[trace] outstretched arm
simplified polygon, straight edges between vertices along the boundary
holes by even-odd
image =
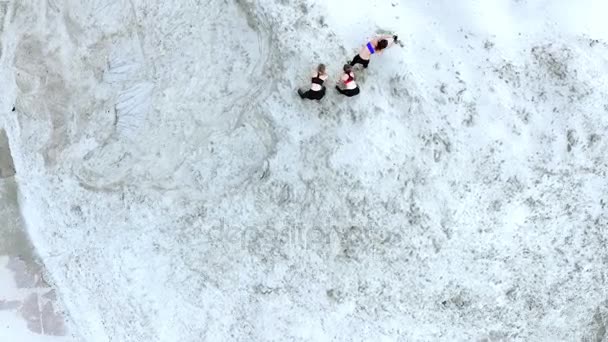
[[[395,44],[399,44],[398,36],[396,34],[390,35],[386,34],[388,35],[380,35],[378,39],[386,39],[389,43],[389,47]]]

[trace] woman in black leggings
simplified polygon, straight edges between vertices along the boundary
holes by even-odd
[[[363,46],[359,52],[353,59],[350,63],[351,66],[355,66],[357,64],[361,64],[365,68],[367,68],[370,62],[371,56],[375,54],[380,55],[388,48],[392,46],[399,41],[397,35],[382,35],[372,39],[364,46]]]
[[[350,97],[358,95],[361,92],[355,81],[355,76],[351,66],[347,63],[343,68],[344,73],[341,78],[340,81],[343,86],[342,88],[336,84],[336,90],[340,93],[346,96]]]
[[[306,91],[302,91],[301,89],[298,89],[298,93],[302,99],[321,100],[324,96],[326,92],[326,87],[322,84],[327,80],[328,76],[326,73],[326,68],[324,64],[319,64],[316,71],[310,76],[312,76],[310,89]]]

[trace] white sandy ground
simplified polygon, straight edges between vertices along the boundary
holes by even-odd
[[[88,341],[606,341],[608,337],[608,137],[608,32],[604,17],[607,5],[599,1],[319,1],[267,0],[158,2],[89,0],[2,1],[1,125],[9,135],[20,191],[20,206],[32,239],[73,321],[69,329]],[[397,31],[406,45],[373,60],[369,70],[359,74],[362,95],[349,100],[330,93],[321,103],[303,102],[294,94],[316,62],[326,62],[333,76],[371,33]]]

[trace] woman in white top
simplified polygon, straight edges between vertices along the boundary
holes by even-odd
[[[366,45],[362,47],[358,54],[354,57],[350,65],[353,66],[357,64],[362,64],[364,68],[368,67],[372,54],[381,55],[385,49],[394,45],[398,40],[398,35],[382,35],[377,37],[370,40]]]
[[[322,84],[327,80],[328,76],[326,72],[326,68],[324,64],[319,64],[316,71],[312,73],[311,85],[309,90],[305,92],[298,88],[298,93],[302,99],[321,100],[324,96],[326,92],[326,87]]]
[[[349,97],[355,96],[359,94],[360,90],[355,81],[355,76],[351,65],[345,64],[343,68],[344,73],[341,77],[340,82],[342,84],[342,88],[337,85],[336,86],[337,91],[342,94]]]

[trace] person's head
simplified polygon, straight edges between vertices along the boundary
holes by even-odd
[[[349,74],[352,72],[352,66],[349,64],[345,64],[343,67],[343,69],[344,73]]]
[[[377,46],[376,49],[377,50],[382,50],[388,47],[388,41],[385,39],[383,39],[379,41]]]
[[[326,70],[326,68],[325,64],[319,64],[317,68],[317,71],[322,74],[325,74]]]

